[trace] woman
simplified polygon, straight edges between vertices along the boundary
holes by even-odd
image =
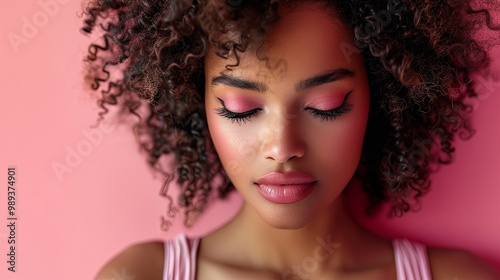
[[[107,112],[106,104],[118,104],[139,116],[140,98],[148,100],[148,119],[137,126],[142,143],[154,168],[162,154],[175,154],[175,177],[184,190],[179,202],[186,210],[188,221],[203,209],[214,185],[219,185],[218,192],[222,197],[234,187],[246,201],[235,218],[221,228],[203,237],[179,236],[173,240],[135,244],[116,255],[98,272],[97,279],[112,279],[114,272],[124,270],[136,279],[496,279],[500,276],[490,266],[465,252],[427,247],[408,240],[385,240],[364,230],[353,222],[345,210],[345,192],[355,183],[360,182],[371,202],[370,213],[384,200],[392,203],[391,213],[398,216],[407,211],[429,187],[428,177],[434,163],[449,163],[453,150],[453,136],[470,134],[467,118],[470,108],[466,99],[476,95],[470,74],[488,67],[489,60],[484,45],[471,37],[483,20],[493,30],[489,11],[472,8],[469,2],[421,1],[388,1],[187,1],[98,1],[89,5],[84,30],[89,33],[100,24],[104,30],[105,46],[92,45],[89,49],[89,78],[95,91],[102,87],[100,105]],[[110,75],[110,66],[117,65],[123,76],[116,78]]]

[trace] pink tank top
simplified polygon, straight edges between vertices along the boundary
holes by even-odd
[[[164,263],[163,280],[195,280],[196,256],[200,238],[197,237],[189,238],[183,233],[174,238],[165,242],[165,254]],[[432,280],[426,247],[422,244],[404,239],[393,239],[393,246],[396,262],[397,280]]]

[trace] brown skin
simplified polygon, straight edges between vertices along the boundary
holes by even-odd
[[[283,275],[295,264],[300,264],[307,257],[314,255],[314,249],[319,245],[294,242],[283,251],[296,254],[296,258],[290,257],[290,263],[285,263],[286,256],[282,256],[278,259],[274,259],[277,254],[275,250],[263,247],[259,244],[252,243],[256,236],[249,230],[241,230],[241,219],[236,218],[235,221],[203,239],[200,249],[199,279],[282,279]],[[392,250],[390,242],[373,235],[354,224],[342,209],[337,209],[337,225],[342,225],[342,229],[336,231],[337,237],[334,242],[340,244],[333,252],[326,260],[318,263],[318,269],[312,274],[307,273],[313,279],[335,279],[335,277],[342,277],[339,279],[395,279],[396,275]],[[228,260],[223,251],[216,249],[220,247],[230,246],[234,252],[248,252],[244,254],[231,256]],[[263,258],[258,260],[257,255]],[[245,215],[240,213],[239,217]],[[253,250],[248,248],[254,246]],[[248,241],[240,242],[247,239]]]
[[[164,243],[160,241],[135,244],[127,248],[106,263],[97,274],[95,280],[110,280],[114,276],[113,271],[121,272],[124,268],[127,276],[135,276],[135,280],[161,280],[163,273]],[[493,268],[471,254],[463,251],[455,250],[430,248],[429,255],[433,279],[495,280],[499,279],[498,274]],[[265,273],[258,269],[239,266],[231,261],[231,256],[226,256],[226,262],[219,262],[206,258],[202,252],[204,248],[200,248],[200,253],[198,257],[197,276],[196,280],[207,279],[233,280],[238,279],[263,279],[282,280],[281,275]],[[387,280],[396,279],[394,264],[372,268],[371,277],[376,274],[378,278],[368,278],[371,279],[383,279]],[[341,279],[367,279],[366,274],[361,276],[360,272],[354,272],[349,276],[344,274]],[[324,279],[336,279],[330,274]],[[225,244],[219,245],[213,244],[211,246],[228,246]],[[205,237],[202,244],[209,240]],[[313,279],[323,279],[318,277]]]
[[[302,257],[304,250],[316,246],[315,236],[336,235],[330,230],[339,226],[326,221],[335,220],[336,200],[352,178],[360,160],[370,101],[368,79],[361,55],[345,56],[340,47],[340,42],[354,45],[353,33],[339,20],[315,5],[309,4],[290,13],[283,12],[283,17],[269,32],[266,37],[265,54],[272,65],[282,62],[285,66],[270,70],[251,50],[242,54],[239,66],[226,74],[233,78],[260,83],[265,89],[260,92],[225,84],[211,84],[212,79],[220,75],[227,63],[233,63],[217,56],[212,49],[205,59],[205,108],[210,134],[218,155],[229,178],[246,203],[244,209],[237,218],[242,226],[251,228],[253,236],[263,236],[267,238],[251,241],[281,254],[273,255],[266,251],[267,261],[258,256],[254,257],[268,264],[279,258],[286,263]],[[317,182],[311,195],[295,203],[281,204],[268,202],[258,193],[255,183],[260,177],[272,172],[284,172],[297,171],[308,174]],[[339,80],[329,81],[303,89],[297,89],[302,82],[337,69],[345,69],[354,73]],[[221,117],[216,111],[224,106],[217,99],[222,99],[228,111],[240,113],[256,109],[260,110],[242,123]],[[350,109],[333,119],[323,119],[315,115],[311,109],[326,111],[348,105]],[[288,249],[293,242],[295,253]]]
[[[89,44],[85,75],[87,84],[99,98],[99,122],[109,113],[110,107],[118,106],[120,122],[131,124],[129,117],[133,115],[139,122],[133,125],[139,143],[153,169],[166,175],[165,186],[169,186],[170,176],[174,174],[182,194],[176,201],[186,214],[185,225],[191,227],[194,218],[206,207],[212,192],[223,198],[235,188],[226,174],[209,138],[203,99],[205,88],[203,60],[210,46],[217,46],[221,56],[234,49],[246,51],[249,43],[257,44],[279,18],[278,7],[288,7],[304,1],[288,0],[236,1],[185,1],[121,0],[90,0],[85,9],[83,32],[91,34],[98,29],[100,39]],[[362,160],[364,167],[358,175],[363,178],[362,187],[369,200],[368,210],[373,214],[381,202],[388,201],[391,207],[387,214],[398,216],[420,208],[419,198],[426,193],[431,185],[429,175],[438,165],[451,163],[454,157],[454,138],[467,139],[474,132],[469,119],[471,111],[469,98],[477,97],[476,85],[470,76],[477,71],[486,69],[491,59],[487,51],[497,43],[494,34],[487,40],[476,40],[474,35],[488,29],[495,33],[494,12],[500,8],[498,1],[483,1],[488,8],[471,8],[471,0],[461,1],[411,0],[399,1],[373,1],[311,0],[323,4],[322,11],[334,10],[342,16],[344,22],[354,30],[370,77],[371,111]],[[109,75],[108,67],[118,62],[123,75]],[[158,160],[167,155],[174,156],[173,166],[162,166]],[[357,49],[344,44],[346,54],[357,53]],[[148,118],[140,118],[138,114],[144,108]],[[235,40],[219,41],[225,34]],[[430,149],[429,144],[439,142],[436,149]]]
[[[263,66],[255,56],[249,53],[242,55],[240,64],[230,75],[242,79],[261,82],[268,88],[265,93],[256,93],[226,85],[210,85],[211,78],[218,76],[228,62],[211,52],[205,59],[207,118],[211,136],[225,170],[233,183],[246,202],[234,219],[221,228],[202,238],[198,253],[196,280],[231,279],[261,279],[265,280],[290,279],[282,276],[291,268],[313,254],[319,237],[325,240],[331,235],[331,242],[339,245],[319,263],[317,269],[307,275],[312,279],[396,279],[395,261],[391,242],[372,234],[355,224],[344,209],[342,192],[354,180],[353,175],[358,165],[368,113],[369,95],[366,70],[360,56],[352,57],[349,63],[338,48],[339,41],[354,45],[352,32],[339,20],[311,3],[300,8],[300,13],[283,11],[283,17],[267,35],[270,43],[266,48],[266,54],[274,61],[285,60],[288,67],[279,75]],[[313,193],[302,201],[288,204],[274,204],[260,197],[252,183],[259,177],[276,170],[283,171],[296,170],[313,175],[319,183]],[[164,242],[150,242],[132,246],[115,257],[102,268],[96,279],[105,280],[111,278],[113,270],[126,272],[137,279],[161,279],[163,271]],[[429,256],[434,279],[498,279],[498,275],[483,262],[464,252],[442,249],[429,249]],[[303,92],[293,92],[293,84],[339,66],[355,72],[354,77],[325,84]],[[352,109],[333,120],[321,120],[312,116],[306,108],[312,106],[325,111],[337,107],[348,91],[352,91],[349,101]],[[221,106],[217,98],[222,99],[230,111],[243,112],[258,108],[263,110],[244,123],[233,122],[218,115],[215,110]],[[290,115],[294,117],[290,126]],[[231,248],[230,252],[220,248]]]
[[[237,252],[245,246],[241,243],[234,243],[245,232],[231,223],[202,238],[198,252],[196,280],[209,280],[218,279],[222,280],[247,279],[281,280],[283,274],[276,271],[269,271],[267,266],[249,265],[243,257],[247,254],[230,254],[219,248],[233,248],[232,252]],[[343,258],[341,262],[336,264],[329,261],[329,266],[309,279],[350,279],[354,280],[377,279],[386,280],[397,279],[392,248],[389,242],[364,230],[346,220],[345,226],[357,233],[351,239],[360,242],[349,248],[350,260]],[[164,241],[159,241],[148,242],[133,244],[115,256],[102,267],[96,276],[95,280],[107,280],[112,279],[114,271],[121,273],[125,268],[125,275],[136,276],[135,280],[162,280],[164,265]],[[433,279],[495,280],[499,279],[499,274],[490,266],[482,260],[467,252],[458,250],[441,248],[429,248],[428,251]],[[341,244],[332,255],[341,256],[346,256]]]

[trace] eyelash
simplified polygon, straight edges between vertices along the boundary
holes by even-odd
[[[262,109],[252,109],[252,110],[241,113],[236,113],[228,110],[224,107],[216,109],[217,113],[221,116],[225,118],[229,119],[233,122],[236,121],[239,125],[242,121],[244,123],[252,117],[256,115],[254,114]]]
[[[346,94],[343,104],[338,107],[330,110],[320,110],[313,108],[306,108],[306,110],[310,110],[313,116],[318,118],[322,121],[329,121],[333,120],[350,111],[352,106],[350,103],[346,103],[347,98],[348,98],[352,91],[351,91]],[[239,113],[233,112],[226,109],[223,100],[219,98],[217,98],[223,107],[216,109],[217,114],[234,122],[235,121],[239,124],[244,123],[250,119],[251,117],[256,116],[257,112],[263,110],[259,108],[250,110],[245,112]]]

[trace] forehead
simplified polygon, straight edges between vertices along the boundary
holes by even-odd
[[[262,74],[274,76],[302,76],[308,73],[324,72],[336,68],[344,68],[356,70],[362,63],[360,59],[353,59],[352,51],[345,53],[345,45],[355,48],[353,31],[338,17],[333,9],[317,3],[304,3],[291,8],[284,8],[280,10],[280,20],[266,33],[264,44],[259,51],[260,55],[269,59],[266,67],[266,62],[258,58],[253,47],[242,53],[237,53],[240,58],[239,67],[234,67],[231,73],[259,78]],[[205,58],[206,73],[213,76],[225,71],[225,66],[236,63],[234,56],[230,55],[228,59],[218,57],[212,47]]]

